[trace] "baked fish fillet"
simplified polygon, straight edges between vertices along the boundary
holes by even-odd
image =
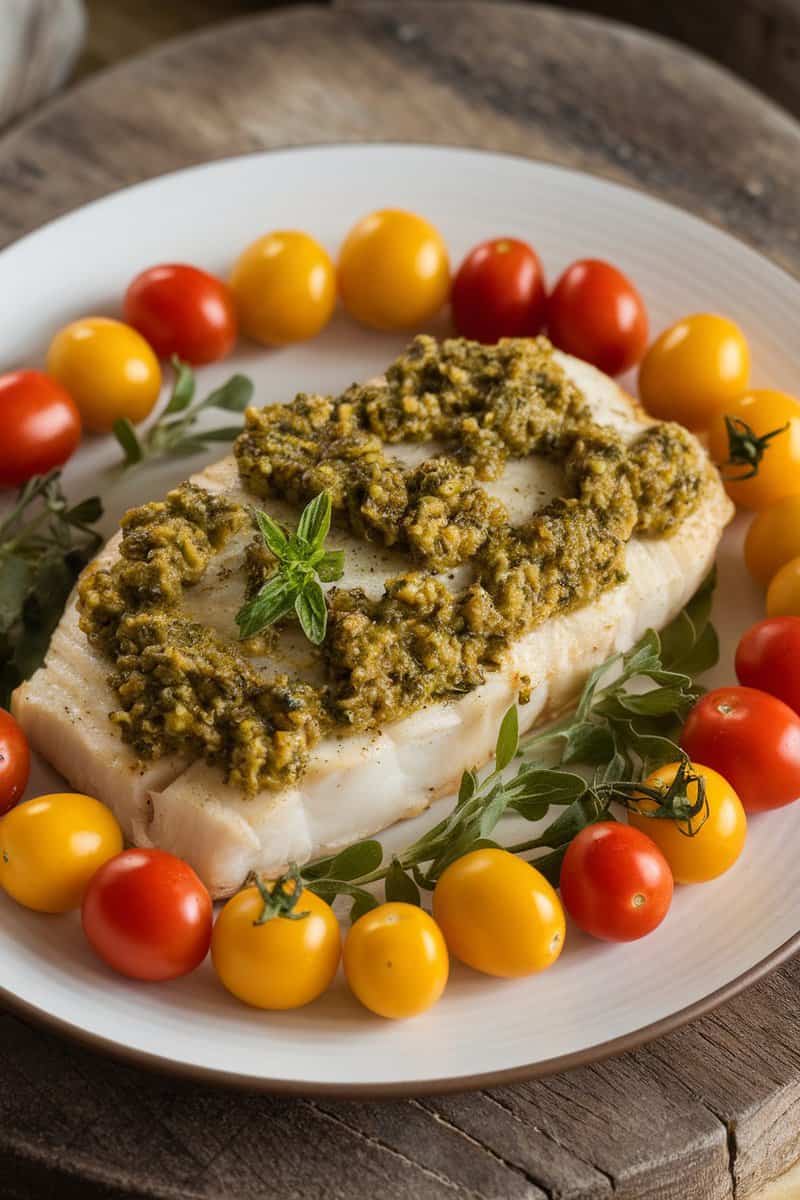
[[[457,699],[433,704],[370,735],[328,736],[313,749],[307,771],[298,785],[248,798],[226,783],[220,769],[174,756],[140,764],[107,717],[118,702],[107,681],[110,665],[91,648],[80,630],[73,596],[55,633],[44,666],[15,693],[13,708],[35,751],[49,761],[75,788],[98,797],[115,812],[128,839],[136,845],[161,847],[187,859],[217,898],[233,893],[253,869],[273,877],[292,861],[302,863],[421,812],[432,800],[455,789],[463,767],[483,764],[493,751],[499,720],[517,696],[522,675],[532,682],[531,700],[519,709],[523,731],[569,707],[591,670],[614,652],[628,650],[648,627],[661,628],[679,612],[708,572],[733,508],[711,466],[700,505],[669,538],[635,538],[627,545],[627,580],[585,607],[551,619],[511,645],[505,664],[479,688]],[[185,592],[188,613],[231,639],[236,637],[234,615],[241,603],[244,582],[237,567],[248,532],[232,539],[199,584]],[[613,381],[583,362],[558,354],[557,360],[582,391],[594,418],[631,440],[649,423],[638,407]],[[513,523],[519,522],[562,490],[560,469],[542,459],[510,460],[500,480],[482,486],[505,503]],[[362,588],[380,596],[385,578],[409,568],[407,557],[335,530],[328,541],[345,550],[346,573],[338,586]],[[192,478],[195,484],[245,502],[234,458],[229,456]],[[306,669],[302,637],[281,637],[280,661],[256,661],[264,671]],[[430,454],[433,447],[401,444],[390,448],[397,457],[416,462]],[[295,523],[298,513],[277,501],[266,505],[277,519]],[[103,558],[116,555],[119,534],[100,552]]]

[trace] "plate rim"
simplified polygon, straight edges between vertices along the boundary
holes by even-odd
[[[791,937],[746,970],[690,1004],[637,1029],[574,1051],[534,1062],[468,1075],[452,1075],[439,1079],[407,1080],[378,1083],[351,1083],[273,1078],[178,1061],[152,1051],[134,1048],[112,1038],[92,1032],[17,995],[0,982],[0,1001],[7,1009],[44,1030],[63,1036],[87,1049],[154,1074],[237,1090],[300,1097],[387,1100],[464,1092],[524,1082],[599,1063],[617,1055],[632,1051],[701,1017],[749,988],[800,952],[800,928]],[[764,251],[711,220],[649,191],[646,187],[613,179],[595,170],[572,167],[515,152],[495,151],[478,146],[397,140],[308,143],[248,151],[194,163],[116,188],[55,216],[0,247],[0,269],[8,257],[51,228],[124,195],[156,187],[163,181],[208,170],[223,170],[236,162],[324,152],[400,150],[449,155],[478,156],[529,165],[563,176],[591,179],[620,192],[630,193],[709,230],[766,263],[797,286],[800,277]]]

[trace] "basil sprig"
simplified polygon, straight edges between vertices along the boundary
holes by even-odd
[[[196,423],[200,413],[209,408],[239,413],[243,412],[251,401],[254,389],[252,382],[247,376],[236,374],[197,403],[192,404],[196,388],[194,372],[188,364],[173,356],[172,363],[175,373],[175,379],[169,401],[156,422],[140,437],[129,418],[121,418],[114,422],[113,431],[124,452],[123,469],[155,458],[190,456],[207,450],[210,443],[231,441],[241,433],[241,425],[225,426],[209,429],[196,429]]]
[[[46,475],[33,477],[22,486],[11,510],[0,523],[0,705],[7,708],[12,690],[35,671],[43,660],[52,634],[62,614],[69,595],[80,572],[98,549],[102,539],[94,526],[102,514],[102,502],[95,496],[71,506],[62,492],[60,471],[54,470]]]
[[[385,864],[382,845],[374,838],[351,845],[337,854],[301,868],[301,883],[329,902],[342,895],[351,898],[351,921],[378,904],[372,887],[382,883],[385,898],[420,904],[420,891],[431,891],[448,864],[480,847],[500,845],[492,837],[503,815],[515,815],[539,824],[555,809],[556,815],[537,836],[507,847],[530,861],[556,886],[567,846],[584,827],[599,820],[615,820],[614,807],[633,808],[643,816],[677,821],[680,832],[694,837],[709,814],[703,780],[693,773],[687,758],[675,740],[689,711],[703,690],[693,679],[718,660],[718,639],[709,617],[715,579],[712,574],[677,618],[660,633],[649,629],[629,652],[612,656],[590,675],[574,713],[546,729],[520,738],[516,705],[506,712],[498,733],[493,767],[483,772],[464,770],[456,802],[450,813],[403,852]],[[673,783],[662,791],[641,785],[653,770],[675,760],[680,766]],[[516,760],[520,763],[510,777],[506,770]],[[642,795],[652,803],[645,807],[636,802]],[[291,877],[294,895],[298,885],[294,870]]]
[[[327,625],[327,608],[321,583],[340,580],[344,569],[344,551],[326,550],[323,545],[331,524],[331,501],[329,493],[323,491],[307,505],[302,513],[295,534],[284,529],[263,510],[253,510],[256,524],[267,547],[277,561],[276,571],[266,581],[257,594],[238,611],[236,618],[241,639],[252,637],[294,611],[306,637],[315,645],[321,644],[325,637]]]

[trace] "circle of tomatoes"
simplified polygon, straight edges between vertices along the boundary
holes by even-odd
[[[698,313],[680,319],[661,334],[648,350],[641,363],[638,378],[639,396],[648,413],[659,419],[676,421],[693,430],[707,429],[716,414],[724,404],[733,402],[747,386],[750,372],[750,354],[747,341],[737,325],[725,317],[711,313]]]
[[[753,389],[726,403],[716,414],[709,429],[709,446],[712,458],[723,470],[726,489],[731,498],[739,507],[760,510],[788,496],[800,494],[800,401],[785,393],[766,389]],[[736,461],[731,461],[731,421],[734,427],[734,439],[740,439],[741,449],[734,445]]]
[[[495,238],[476,246],[464,259],[453,280],[451,299],[452,314],[456,330],[461,336],[491,345],[504,337],[528,337],[539,333],[545,323],[547,299],[542,265],[534,250],[525,242],[511,238]]]
[[[736,651],[735,668],[738,681],[744,686],[766,692],[782,701],[800,716],[800,616],[785,616],[765,619],[752,626],[742,637]]]
[[[648,334],[648,318],[644,302],[632,282],[614,266],[600,260],[586,259],[573,263],[559,278],[549,298],[547,308],[547,324],[549,337],[557,348],[586,361],[613,377],[638,364],[646,347]]]
[[[569,845],[562,863],[559,885],[563,904],[573,921],[584,931],[597,938],[612,941],[632,941],[651,933],[662,921],[669,910],[673,893],[673,878],[665,856],[652,839],[634,827],[616,822],[599,822],[582,829]]]
[[[152,348],[136,330],[123,322],[103,317],[89,317],[74,322],[60,330],[52,341],[47,354],[48,372],[65,387],[72,397],[87,428],[95,432],[110,432],[117,418],[127,418],[135,423],[144,419],[151,411],[159,395],[161,383],[161,369]]]
[[[699,792],[698,777],[704,784],[705,810],[693,818],[691,829],[688,822],[656,818],[646,815],[657,807],[656,801],[649,798],[634,798],[637,806],[628,810],[629,824],[652,839],[666,858],[675,881],[679,883],[696,883],[709,881],[724,873],[737,861],[744,847],[747,825],[746,813],[738,797],[728,781],[711,768],[691,763],[689,769],[691,779],[686,788],[686,800],[692,805],[697,803]],[[675,779],[681,764],[674,762],[654,770],[643,782],[644,786],[666,794]]]
[[[99,868],[122,849],[122,833],[111,811],[95,799],[78,793],[55,793],[28,800],[11,809],[0,821],[0,884],[11,897],[24,906],[40,912],[63,913],[79,907],[89,882]]]
[[[563,949],[565,930],[564,913],[556,892],[542,874],[527,862],[506,850],[486,848],[466,854],[449,865],[438,880],[433,895],[433,915],[443,934],[450,953],[475,970],[498,977],[520,977],[545,969],[557,959]]]
[[[144,270],[129,285],[124,298],[124,319],[143,336],[160,358],[168,358],[174,355],[193,365],[207,364],[225,358],[234,346],[237,335],[236,309],[231,291],[222,280],[191,265],[179,264],[162,264]]]
[[[173,855],[157,849],[131,849],[118,854],[97,871],[86,890],[82,907],[82,924],[87,939],[98,956],[120,974],[137,980],[158,981],[176,978],[194,970],[205,959],[211,940],[213,915],[211,898],[206,888],[189,865]]]
[[[415,330],[435,316],[447,301],[450,285],[450,269],[446,244],[437,229],[423,217],[407,211],[386,209],[371,213],[362,219],[351,229],[341,247],[338,262],[339,290],[345,307],[355,319],[365,326],[383,331]]]
[[[259,238],[244,250],[235,264],[229,281],[242,331],[250,338],[265,345],[281,346],[312,338],[325,327],[333,314],[336,300],[335,268],[325,249],[309,235],[295,231],[276,231]]]
[[[291,916],[274,916],[259,925],[265,902],[256,886],[248,886],[227,901],[215,924],[211,944],[212,960],[218,976],[225,988],[243,1002],[260,1009],[281,1010],[300,1007],[314,1000],[329,987],[337,971],[341,953],[341,936],[338,922],[330,906],[307,888],[303,891]]]
[[[3,436],[0,440],[0,486],[18,486],[36,474],[44,474],[67,461],[77,447],[81,433],[81,421],[79,412],[69,393],[56,380],[37,370],[20,370],[0,376],[0,408]]]
[[[27,785],[30,771],[30,752],[27,738],[12,714],[4,709],[0,709],[0,816],[6,813],[19,802]]]
[[[343,954],[344,971],[351,991],[367,1009],[385,1018],[402,1019],[418,1015],[433,1006],[443,993],[449,975],[449,961],[445,939],[433,918],[416,906],[400,902],[391,902],[379,905],[359,918],[351,927],[346,937]]]
[[[690,711],[681,736],[681,745],[692,760],[713,768],[731,784],[748,813],[786,806],[800,797],[800,717],[782,701],[771,695],[750,687],[732,686],[715,689],[702,696]]]

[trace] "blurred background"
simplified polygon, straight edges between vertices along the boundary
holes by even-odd
[[[270,0],[2,0],[3,26],[0,30],[0,124],[7,125],[58,88],[166,39],[213,23],[281,5]],[[557,6],[613,17],[667,36],[695,48],[751,82],[795,115],[800,116],[800,0],[553,0]],[[397,0],[397,10],[403,10],[403,0]]]

